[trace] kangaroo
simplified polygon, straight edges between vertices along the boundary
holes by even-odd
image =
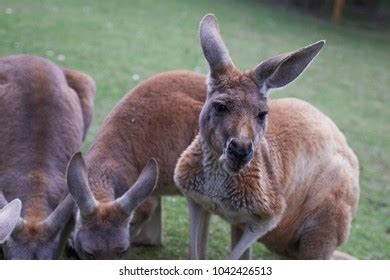
[[[236,68],[220,35],[217,20],[214,15],[208,14],[200,22],[200,39],[202,48],[209,67],[207,98],[199,117],[200,132],[180,157],[175,170],[174,181],[187,199],[190,216],[191,237],[190,256],[194,259],[206,257],[209,214],[219,215],[232,225],[232,249],[229,259],[249,258],[251,245],[258,239],[272,251],[286,258],[297,259],[328,259],[341,256],[334,250],[348,238],[352,219],[356,211],[359,194],[359,169],[357,157],[349,147],[343,134],[329,118],[308,103],[292,98],[269,100],[269,90],[283,87],[295,80],[323,48],[324,40],[290,53],[282,54],[264,61],[252,69],[242,72]]]
[[[66,166],[71,156],[78,151],[86,134],[92,118],[93,103],[95,92],[95,85],[92,79],[86,75],[76,71],[67,69],[62,69],[47,59],[29,55],[15,55],[0,58],[0,121],[1,125],[0,142],[0,195],[2,204],[18,198],[22,203],[21,216],[12,232],[3,245],[4,257],[8,259],[54,259],[59,257],[71,228],[71,218],[74,207],[74,201],[68,193],[65,177]]]
[[[180,191],[175,186],[173,179],[173,171],[179,156],[191,142],[198,132],[198,118],[206,93],[206,86],[203,75],[182,71],[175,71],[160,74],[145,81],[125,96],[107,117],[100,128],[85,158],[79,152],[69,162],[67,175],[68,187],[78,206],[78,212],[71,244],[81,259],[119,259],[125,256],[131,244],[157,245],[161,244],[161,195],[179,195]]]

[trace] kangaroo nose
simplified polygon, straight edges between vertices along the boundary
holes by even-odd
[[[234,138],[230,141],[230,142],[228,146],[228,151],[227,149],[228,154],[236,159],[242,160],[245,161],[249,161],[253,154],[253,147],[252,142],[248,141],[244,142],[241,142]]]

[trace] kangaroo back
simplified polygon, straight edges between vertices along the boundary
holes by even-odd
[[[22,214],[23,222],[18,224],[14,232],[5,244],[7,254],[6,258],[56,258],[59,254],[64,240],[58,237],[68,222],[73,209],[73,201],[70,196],[65,198],[68,192],[64,177],[66,165],[72,154],[79,150],[83,139],[88,128],[92,114],[92,107],[95,90],[94,82],[87,76],[77,71],[62,69],[47,59],[28,55],[17,55],[0,58],[0,123],[2,123],[0,137],[0,191],[6,202],[18,198],[22,201]]]
[[[191,142],[198,131],[198,119],[201,108],[206,96],[205,76],[185,71],[176,71],[161,74],[151,78],[142,83],[124,97],[107,117],[100,128],[90,150],[84,159],[79,155],[74,157],[69,165],[68,172],[69,188],[78,206],[80,213],[76,222],[74,237],[75,248],[81,258],[93,259],[106,258],[119,258],[126,253],[130,243],[122,240],[130,240],[134,243],[157,245],[161,243],[161,195],[180,194],[173,183],[173,173],[176,162],[180,154]],[[151,158],[155,159],[158,166],[158,173],[149,164]],[[106,244],[101,244],[100,239],[102,235],[109,237]],[[92,243],[94,251],[89,250]]]

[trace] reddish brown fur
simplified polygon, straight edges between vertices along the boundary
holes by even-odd
[[[160,172],[158,186],[154,194],[179,194],[173,183],[173,171],[177,160],[180,154],[192,140],[198,131],[198,118],[206,93],[206,86],[202,75],[181,71],[160,74],[144,82],[128,94],[124,98],[107,117],[99,131],[86,158],[91,189],[97,199],[103,201],[112,199],[121,195],[134,183],[142,169],[149,159],[153,157],[158,161]]]
[[[268,101],[269,111],[267,132],[260,144],[250,165],[241,173],[232,179],[230,197],[237,199],[236,211],[249,212],[261,219],[284,212],[281,223],[260,240],[273,251],[289,258],[327,258],[333,251],[321,256],[316,255],[317,247],[302,249],[304,242],[317,245],[330,242],[329,248],[335,248],[347,239],[351,220],[355,213],[358,199],[358,160],[347,144],[345,138],[331,120],[309,104],[295,99],[282,99]],[[196,186],[192,182],[193,178],[204,172],[203,159],[208,156],[204,149],[205,143],[200,134],[181,156],[175,173],[176,181],[180,187],[189,192]],[[306,238],[304,231],[310,231],[310,222],[321,224],[320,230]],[[238,86],[238,91],[243,87],[251,87],[250,84]],[[240,80],[245,83],[245,80],[232,77],[234,81]]]
[[[125,221],[128,217],[126,213],[117,205],[110,202],[100,204],[100,207],[95,209],[95,211],[84,218],[86,223],[87,227],[91,228],[96,225],[96,220],[100,221],[100,223],[105,224],[111,224],[114,226],[117,221]]]
[[[182,151],[190,144],[198,130],[198,118],[206,92],[206,87],[203,76],[185,71],[175,71],[161,74],[145,81],[125,96],[104,121],[85,159],[85,165],[80,156],[70,162],[70,181],[82,181],[86,188],[91,190],[93,197],[87,192],[77,193],[77,183],[69,183],[72,196],[85,195],[83,199],[76,199],[80,212],[77,216],[75,229],[73,237],[74,247],[81,258],[119,258],[129,245],[129,227],[130,223],[131,241],[135,243],[149,245],[157,245],[161,243],[161,223],[157,216],[161,215],[160,195],[169,194],[180,194],[173,182],[173,171],[177,160]],[[124,217],[114,214],[119,206],[116,202],[126,194],[139,177],[142,170],[151,158],[156,159],[159,167],[158,183],[154,193],[138,207],[134,214],[127,212],[128,216]],[[92,214],[87,214],[88,210],[82,210],[85,201],[90,201]],[[107,216],[114,226],[109,226],[105,223]],[[98,241],[102,238],[107,238],[104,246]],[[134,201],[128,200],[127,205],[135,205]],[[148,234],[140,233],[141,228],[146,230]],[[140,239],[133,238],[139,233]],[[88,178],[88,182],[85,181],[84,173]]]
[[[358,161],[342,134],[331,120],[311,105],[295,99],[267,100],[270,90],[284,87],[299,77],[324,46],[325,41],[320,41],[292,52],[279,55],[263,61],[254,68],[242,73],[236,68],[222,39],[216,17],[208,13],[201,21],[199,29],[201,47],[209,66],[208,91],[207,99],[200,114],[200,133],[180,157],[175,170],[175,182],[188,200],[190,223],[190,257],[196,259],[206,257],[208,226],[210,213],[220,215],[232,225],[232,248],[229,259],[249,258],[251,245],[259,239],[272,250],[288,258],[328,259],[332,257],[337,246],[347,239],[351,222],[356,210],[359,192],[359,172]],[[239,229],[244,224],[244,230]]]
[[[172,189],[172,172],[177,155],[198,129],[197,121],[200,107],[206,94],[205,77],[187,72],[172,72],[157,76],[143,83],[122,101],[108,117],[100,131],[87,157],[90,184],[96,198],[102,201],[109,201],[123,193],[137,178],[139,171],[150,157],[156,157],[161,167],[159,185],[156,194],[174,193]],[[237,194],[245,192],[246,196],[251,197],[259,209],[253,209],[254,212],[259,211],[262,217],[280,212],[285,204],[279,201],[281,196],[286,196],[289,209],[278,227],[261,240],[274,251],[293,259],[298,229],[304,221],[304,215],[297,215],[303,202],[308,209],[313,209],[318,201],[302,201],[306,196],[307,188],[298,193],[286,187],[296,171],[291,163],[295,161],[303,147],[307,148],[309,158],[317,159],[317,152],[324,140],[333,135],[335,143],[340,146],[336,149],[351,161],[353,168],[357,168],[356,158],[346,146],[345,140],[336,127],[327,120],[328,128],[317,135],[319,141],[309,141],[302,132],[302,126],[306,127],[306,132],[318,133],[320,127],[316,120],[325,118],[322,114],[304,102],[291,99],[269,101],[270,113],[266,138],[261,144],[261,149],[257,152],[253,161],[258,162],[246,171],[240,178],[244,184],[235,183]],[[253,86],[250,76],[246,75],[227,78],[224,89],[240,86],[242,92]],[[356,190],[342,196],[343,191],[337,191],[339,199],[347,199],[347,204],[351,205],[350,218],[356,209]],[[338,245],[345,240],[348,230],[339,227]],[[116,183],[119,177],[123,190],[114,190],[115,184],[107,184],[112,178]],[[259,189],[255,188],[248,178],[259,180],[259,175],[264,184],[258,185]],[[181,81],[176,88],[168,83],[170,80]],[[313,118],[301,119],[303,112],[309,113]],[[145,209],[138,209],[145,219]],[[192,154],[202,156],[200,149]],[[161,110],[156,117],[154,108]],[[153,120],[149,130],[148,119]],[[192,169],[198,165],[189,163]],[[176,133],[185,133],[184,137]],[[348,225],[340,221],[339,225]],[[177,115],[182,117],[176,120]],[[172,93],[176,94],[171,98]]]

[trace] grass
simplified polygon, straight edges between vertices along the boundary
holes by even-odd
[[[159,72],[176,69],[196,70],[206,73],[207,69],[199,46],[197,30],[199,21],[205,13],[214,12],[219,19],[222,32],[233,58],[238,66],[243,69],[253,66],[263,59],[280,53],[296,49],[320,39],[327,39],[327,45],[317,60],[299,81],[281,91],[274,93],[273,98],[293,96],[310,102],[332,118],[346,135],[350,145],[359,157],[361,168],[361,198],[357,216],[353,223],[350,239],[341,249],[361,259],[390,259],[390,109],[390,72],[390,33],[370,32],[339,26],[278,7],[273,7],[258,1],[205,1],[183,1],[179,0],[165,1],[140,0],[134,1],[54,1],[0,0],[0,56],[18,53],[31,53],[49,58],[61,65],[84,71],[96,79],[97,91],[95,118],[83,149],[87,150],[101,122],[123,95],[143,80]],[[187,207],[184,200],[179,197],[165,197],[164,202],[165,242],[162,248],[137,248],[131,251],[128,258],[167,259],[182,259],[187,257],[188,229]],[[210,258],[220,259],[226,257],[229,249],[229,227],[217,217],[212,221],[209,251]],[[255,244],[254,258],[276,258],[260,244]]]

